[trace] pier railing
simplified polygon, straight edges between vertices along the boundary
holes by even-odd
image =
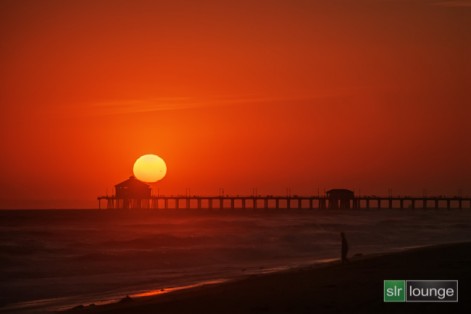
[[[296,195],[288,196],[263,195],[245,196],[223,195],[217,196],[179,195],[175,196],[169,195],[159,195],[144,199],[118,198],[114,195],[110,196],[98,196],[98,207],[112,209],[125,208],[174,209],[186,208],[191,209],[277,209],[379,209],[383,208],[394,209],[418,208],[429,209],[455,209],[471,208],[471,197],[449,196],[415,197],[407,196],[359,196],[348,199],[329,198],[325,196],[300,196]],[[102,201],[106,202],[106,206],[102,207]]]

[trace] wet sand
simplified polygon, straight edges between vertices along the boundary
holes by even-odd
[[[310,267],[272,274],[253,276],[238,281],[208,286],[151,297],[130,300],[126,299],[119,303],[88,308],[77,309],[69,312],[88,313],[240,313],[453,313],[471,313],[471,243],[459,243],[414,249],[380,256],[369,256],[354,258],[350,263],[343,265],[336,262],[321,266]],[[459,303],[383,303],[383,283],[384,279],[436,279],[459,280]]]

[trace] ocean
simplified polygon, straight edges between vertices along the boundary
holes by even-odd
[[[61,310],[71,308],[77,305],[102,304],[116,301],[128,295],[135,297],[157,294],[208,283],[215,283],[251,275],[277,271],[338,259],[340,254],[340,231],[345,232],[350,246],[350,255],[382,253],[423,246],[471,240],[471,210],[440,210],[422,209],[386,210],[255,210],[251,209],[227,210],[173,210],[30,210],[0,211],[0,312],[19,312],[23,313]]]

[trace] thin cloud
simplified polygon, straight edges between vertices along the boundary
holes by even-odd
[[[118,100],[96,103],[89,105],[88,112],[93,115],[115,115],[132,114],[147,113],[163,111],[173,111],[184,110],[208,107],[225,106],[259,103],[266,103],[280,101],[297,101],[309,99],[314,99],[315,97],[302,98],[267,97],[247,96],[243,97],[229,96],[217,96],[205,99],[176,97],[172,98],[135,99]]]
[[[186,97],[171,97],[167,98],[135,99],[118,100],[96,103],[91,105],[89,109],[92,114],[101,115],[115,115],[141,113],[146,113],[162,111],[175,111],[205,107],[226,105],[267,101],[266,99],[251,97],[216,97],[209,99],[201,99]]]
[[[141,114],[159,112],[187,110],[201,108],[240,105],[247,105],[265,103],[275,103],[284,102],[294,104],[292,103],[330,98],[347,97],[362,93],[369,86],[358,86],[347,88],[340,88],[329,90],[317,91],[310,95],[288,96],[273,96],[273,97],[257,95],[216,95],[209,97],[202,98],[194,97],[168,97],[133,99],[118,99],[85,104],[78,104],[65,107],[63,112],[54,112],[60,116],[69,116],[70,112],[74,112],[74,117],[81,116],[105,116],[135,114]]]
[[[158,111],[170,111],[187,109],[199,106],[189,98],[179,97],[175,97],[171,98],[164,98],[142,99],[135,99],[113,100],[102,102],[92,104],[89,109],[92,114],[105,115],[115,114],[114,115],[134,113],[142,113]]]

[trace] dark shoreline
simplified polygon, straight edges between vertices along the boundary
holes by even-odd
[[[417,313],[471,313],[471,243],[458,243],[419,248],[395,253],[357,258],[348,264],[331,263],[264,275],[257,275],[237,281],[201,287],[157,296],[124,301],[119,303],[94,307],[80,308],[66,312],[89,313],[246,313]],[[436,279],[459,280],[459,303],[383,303],[383,283],[384,279]]]

